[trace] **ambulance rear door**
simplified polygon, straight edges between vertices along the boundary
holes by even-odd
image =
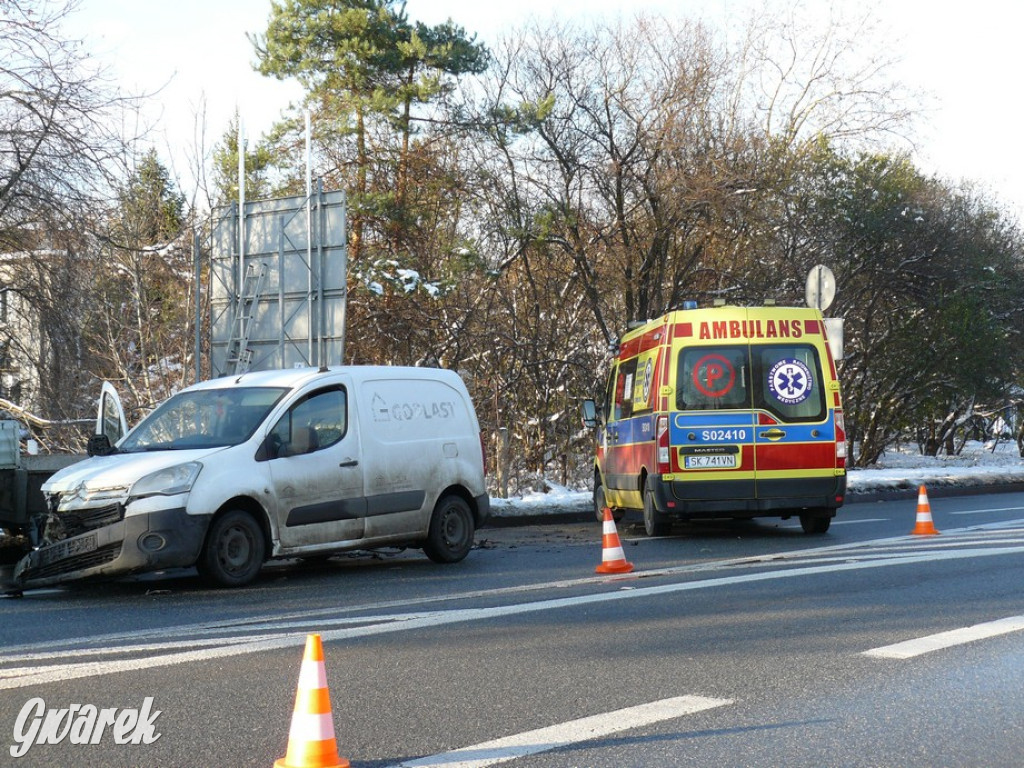
[[[835,428],[834,415],[824,371],[826,350],[818,320],[812,311],[799,311],[798,316],[782,316],[770,308],[753,308],[748,311],[748,327],[758,328],[760,335],[750,341],[750,365],[755,426],[754,433],[754,460],[756,468],[756,494],[759,499],[824,499],[834,493],[836,470]]]
[[[743,341],[722,340],[698,346],[682,346],[678,353],[677,370],[676,413],[672,416],[671,443],[678,448],[678,465],[687,488],[686,499],[715,501],[753,499],[755,495],[754,415],[751,406],[748,345]],[[687,327],[686,340],[693,338]]]

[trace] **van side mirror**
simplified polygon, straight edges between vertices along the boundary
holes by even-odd
[[[586,399],[581,402],[582,420],[583,425],[587,428],[592,429],[598,427],[598,418],[596,405],[594,399]]]
[[[260,444],[254,457],[254,461],[261,462],[271,460],[278,458],[280,454],[281,440],[277,433],[271,432]]]
[[[96,456],[104,456],[112,454],[114,451],[107,434],[95,434],[89,437],[86,449],[86,452],[89,457]]]

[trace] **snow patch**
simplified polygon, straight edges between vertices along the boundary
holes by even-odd
[[[982,487],[1024,482],[1024,463],[1013,441],[1000,441],[996,443],[969,442],[959,456],[924,457],[914,450],[889,450],[875,466],[867,469],[851,469],[848,473],[848,493],[854,495],[867,492],[914,489],[921,485],[945,487]],[[571,489],[548,482],[546,492],[529,492],[520,497],[508,499],[491,498],[492,516],[502,518],[588,512],[592,503],[592,491]]]

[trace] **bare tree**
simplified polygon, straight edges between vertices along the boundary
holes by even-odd
[[[894,139],[906,145],[909,127],[917,113],[917,95],[909,91],[893,73],[899,61],[899,49],[880,25],[871,3],[848,8],[802,0],[794,3],[768,3],[751,14],[733,54],[730,76],[734,79],[733,115],[745,115],[767,135],[793,149],[801,143],[821,138],[857,145],[891,145]]]
[[[88,235],[94,228],[101,201],[109,198],[112,177],[126,140],[123,134],[124,116],[135,109],[137,101],[120,93],[92,63],[81,42],[65,37],[62,23],[77,6],[76,0],[0,0],[0,253],[6,254],[3,263],[8,315],[0,320],[0,344],[8,353],[21,344],[20,354],[9,354],[2,363],[8,375],[3,382],[5,395],[17,392],[24,406],[54,417],[77,416],[82,379],[81,313],[95,269],[95,249]]]
[[[136,101],[123,95],[106,80],[104,74],[93,66],[80,41],[66,39],[62,33],[62,22],[77,5],[77,1],[53,2],[46,0],[0,0],[0,237],[4,248],[18,247],[26,229],[38,221],[41,208],[65,215],[68,219],[82,213],[92,199],[108,192],[109,171],[123,149],[122,116]]]

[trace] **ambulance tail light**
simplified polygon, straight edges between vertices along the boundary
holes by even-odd
[[[836,468],[846,468],[847,448],[845,424],[844,415],[842,410],[836,408],[835,415]]]
[[[666,474],[671,472],[669,429],[669,419],[667,415],[661,415],[657,417],[656,428],[656,468],[657,474]]]
[[[485,435],[482,430],[479,435],[482,458],[482,464],[485,477],[488,475],[488,455]]]

